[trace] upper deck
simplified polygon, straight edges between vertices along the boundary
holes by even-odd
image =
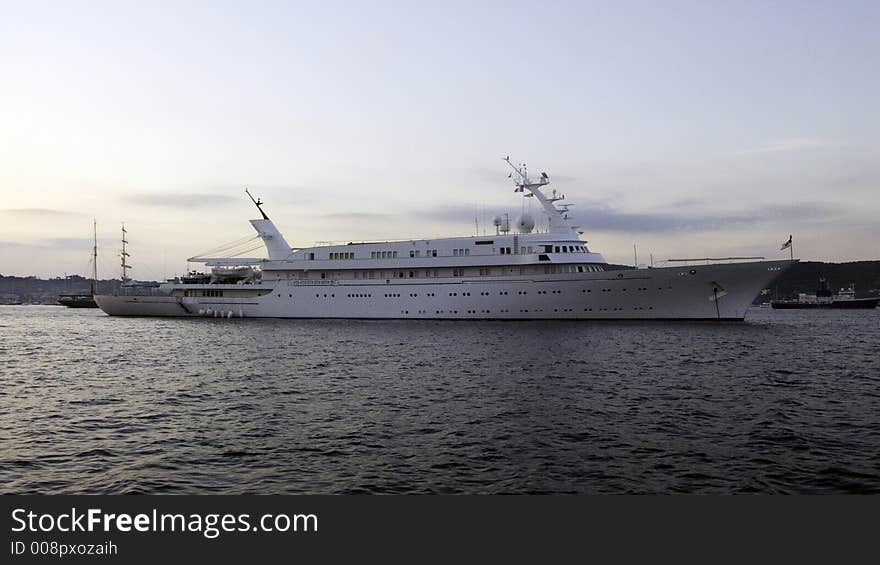
[[[547,217],[547,232],[533,232],[535,223],[531,216],[525,213],[516,221],[517,229],[512,233],[509,218],[503,221],[500,216],[495,219],[496,234],[492,235],[394,241],[349,243],[301,248],[292,248],[262,209],[262,202],[251,197],[263,218],[250,221],[268,251],[268,259],[224,257],[192,257],[188,261],[205,263],[209,266],[259,265],[263,271],[342,270],[418,268],[465,268],[551,264],[605,264],[605,259],[599,254],[590,251],[586,242],[580,239],[581,232],[569,220],[567,203],[558,208],[554,203],[565,198],[553,191],[552,195],[545,195],[541,189],[550,182],[546,173],[542,173],[539,181],[532,182],[524,165],[516,166],[505,159],[517,175],[516,191],[539,202]]]

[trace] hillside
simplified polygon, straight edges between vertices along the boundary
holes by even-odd
[[[880,294],[880,261],[863,261],[843,263],[831,263],[804,261],[795,265],[781,276],[772,286],[770,296],[782,298],[795,297],[800,292],[812,292],[816,290],[820,276],[824,276],[827,280],[831,289],[836,291],[851,284],[855,285],[857,297],[865,297]]]

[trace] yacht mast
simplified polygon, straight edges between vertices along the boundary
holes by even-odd
[[[550,179],[546,172],[542,172],[539,180],[535,182],[530,179],[525,162],[518,166],[514,165],[508,156],[502,159],[514,170],[510,177],[515,173],[517,178],[514,178],[515,192],[523,192],[525,197],[535,197],[544,209],[549,219],[549,232],[554,233],[562,233],[566,234],[577,230],[578,226],[574,226],[569,223],[568,208],[572,204],[561,204],[562,209],[557,208],[554,203],[565,199],[564,195],[558,195],[554,189],[549,197],[543,193],[542,187],[550,184]]]

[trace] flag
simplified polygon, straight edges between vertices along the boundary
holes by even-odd
[[[790,235],[788,240],[781,246],[780,250],[784,250],[792,246],[792,235]]]

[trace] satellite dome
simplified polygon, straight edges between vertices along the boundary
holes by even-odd
[[[525,213],[517,219],[516,225],[518,232],[524,234],[531,233],[535,226],[535,220],[529,213]]]
[[[499,215],[500,216],[496,216],[493,220],[493,225],[497,227],[501,226],[503,222],[503,218]]]

